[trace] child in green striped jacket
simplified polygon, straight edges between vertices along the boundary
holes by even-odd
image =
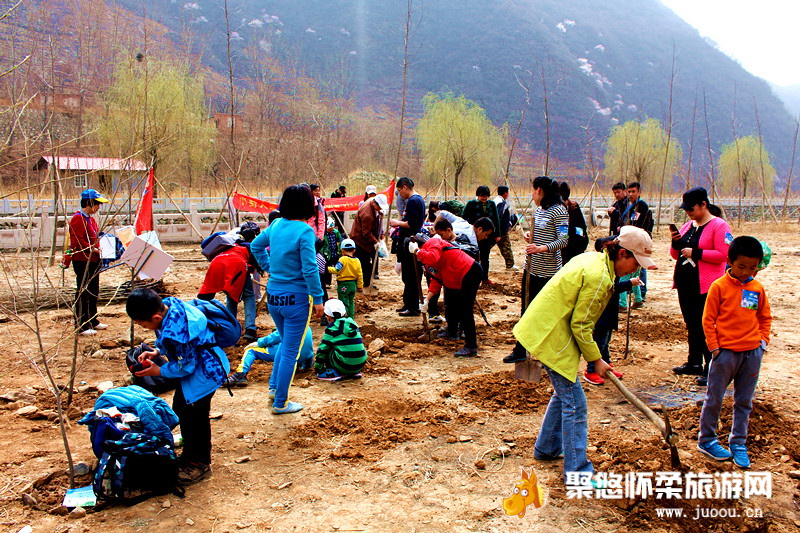
[[[361,371],[367,360],[367,354],[359,328],[351,317],[347,317],[345,307],[342,301],[337,299],[329,299],[324,306],[324,311],[331,321],[327,327],[317,350],[314,368],[320,380],[335,381],[347,379],[357,379],[361,377]]]

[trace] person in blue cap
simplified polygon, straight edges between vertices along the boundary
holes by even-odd
[[[97,303],[99,291],[100,250],[97,221],[92,217],[99,211],[102,204],[110,201],[94,189],[85,189],[81,195],[80,210],[75,213],[69,223],[69,245],[71,249],[71,262],[76,278],[76,285],[75,314],[77,330],[83,335],[95,335],[98,330],[107,329],[108,325],[100,322],[97,317]]]

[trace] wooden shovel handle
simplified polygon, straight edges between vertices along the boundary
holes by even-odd
[[[673,446],[677,441],[677,434],[668,430],[664,421],[650,408],[640,399],[628,390],[611,371],[606,373],[605,378],[610,380],[617,388],[627,400],[643,413],[655,426],[660,432],[668,444]]]

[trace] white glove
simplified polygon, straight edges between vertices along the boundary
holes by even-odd
[[[420,307],[420,312],[425,313],[427,313],[429,304],[429,300],[427,299],[425,299],[423,303]]]
[[[415,254],[417,253],[419,249],[419,245],[415,241],[411,241],[408,246],[408,249],[410,253]]]
[[[379,250],[380,248],[381,242],[379,241],[375,243],[374,248],[375,250]]]
[[[402,266],[400,262],[398,261],[395,263],[394,270],[397,275],[401,275],[402,271]]]

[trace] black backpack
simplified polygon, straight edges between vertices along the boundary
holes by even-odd
[[[178,460],[171,443],[166,442],[160,437],[139,432],[128,432],[116,440],[104,440],[102,446],[103,452],[95,472],[93,483],[93,490],[98,500],[108,503],[122,503],[128,505],[133,505],[154,496],[172,493],[182,498],[185,492],[178,478]],[[96,428],[104,432],[106,425],[90,425],[90,431],[94,432]],[[94,433],[91,440],[95,441]]]
[[[477,261],[480,261],[480,253],[479,248],[472,244],[469,240],[467,236],[463,234],[459,234],[454,241],[452,241],[451,246],[444,246],[441,250],[446,250],[459,249],[463,251],[472,258]]]
[[[134,375],[132,367],[138,363],[138,356],[145,351],[150,351],[153,349],[148,345],[143,343],[139,346],[132,348],[127,352],[126,361],[126,365],[131,372],[134,386],[135,384],[155,394],[159,394],[176,389],[179,385],[181,381],[177,378],[168,378],[161,376],[147,376],[139,377]]]

